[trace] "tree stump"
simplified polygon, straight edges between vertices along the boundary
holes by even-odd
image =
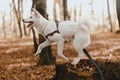
[[[54,77],[50,80],[99,80],[100,79],[99,76],[98,71],[97,73],[96,69],[92,63],[88,60],[84,59],[85,60],[81,60],[76,66],[77,67],[75,67],[69,63],[57,64],[56,65],[56,75],[54,75]]]
[[[120,80],[120,62],[112,62],[108,61],[104,63],[105,66],[104,67],[106,80]]]

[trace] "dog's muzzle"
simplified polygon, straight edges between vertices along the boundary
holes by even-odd
[[[23,19],[22,21],[25,23],[30,23],[26,26],[28,27],[31,27],[33,25],[33,21],[26,21]]]

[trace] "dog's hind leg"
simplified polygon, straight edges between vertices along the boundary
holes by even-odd
[[[66,61],[68,61],[68,58],[63,55],[63,52],[64,40],[60,40],[56,43],[59,43],[57,44],[58,50],[57,55],[58,53],[58,57],[59,56],[65,60]]]
[[[70,64],[76,65],[83,57],[84,56],[83,49],[84,48],[88,46],[90,44],[89,41],[80,41],[79,38],[77,42],[77,40],[73,40],[73,46],[77,52],[78,53],[78,57],[74,59],[72,63]]]
[[[75,34],[74,39],[72,44],[76,51],[77,51],[78,55],[78,57],[76,59],[75,58],[71,64],[75,65],[83,58],[84,52],[83,54],[83,49],[87,47],[90,43],[90,39],[89,36],[83,33],[79,33],[79,32]]]
[[[45,42],[41,43],[38,47],[37,52],[36,50],[35,56],[37,56],[40,52],[41,54],[41,50],[46,47],[50,45],[52,43],[50,41],[46,40]]]
[[[82,58],[84,54],[83,53],[81,49],[78,53],[78,57],[74,59],[71,63],[73,65],[79,64],[78,63]]]
[[[86,43],[84,42],[82,41],[84,40],[80,40],[82,39],[77,36],[75,36],[75,37],[72,44],[75,50],[78,54],[78,57],[74,59],[71,63],[72,65],[76,65],[83,57],[84,53],[83,54],[83,50],[82,50]]]

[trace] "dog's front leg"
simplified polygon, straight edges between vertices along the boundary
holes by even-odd
[[[60,40],[56,43],[59,43],[57,45],[58,49],[58,53],[56,53],[66,61],[68,61],[68,58],[63,55],[63,52],[64,40]]]
[[[37,52],[36,50],[35,56],[37,56],[40,52],[41,54],[41,50],[46,47],[50,45],[52,43],[50,41],[46,40],[45,42],[41,43],[38,47]]]

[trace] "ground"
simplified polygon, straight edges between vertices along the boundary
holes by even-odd
[[[26,38],[22,38],[24,39],[9,39],[11,40],[1,39],[0,42],[0,80],[48,80],[52,78],[55,74],[55,65],[45,66],[36,66],[36,65],[38,61],[39,57],[35,57],[34,54],[33,43],[32,39]],[[95,34],[92,34],[91,37],[91,44],[87,49],[88,51],[94,59],[100,63],[104,63],[109,62],[114,66],[116,66],[115,63],[120,62],[120,34],[112,33],[99,33]],[[77,56],[77,54],[74,50],[70,44],[66,43],[64,49],[64,54],[71,60]],[[55,57],[56,56],[56,63],[64,63],[64,61],[56,55],[56,45],[53,44],[52,46],[52,50]],[[120,69],[118,65],[118,71],[117,69],[115,73],[120,72]],[[118,78],[115,78],[119,80],[118,76],[113,75]],[[108,74],[106,72],[105,76],[110,74]],[[84,57],[84,59],[87,59],[87,57]],[[104,65],[103,67],[105,67]]]

